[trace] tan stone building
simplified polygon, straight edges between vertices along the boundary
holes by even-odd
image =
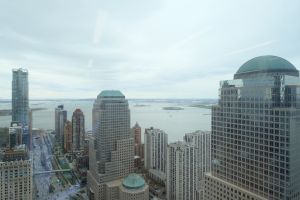
[[[148,186],[143,178],[137,174],[129,174],[128,176],[123,179],[120,179],[106,183],[106,199],[109,200],[148,200],[149,198],[149,186]]]
[[[130,124],[130,112],[128,102],[120,91],[102,91],[95,101],[93,109],[93,136],[89,143],[89,170],[87,174],[88,186],[87,186],[90,199],[101,200],[106,200],[107,187],[107,183],[116,180],[124,178],[134,170],[134,139],[131,133]]]
[[[21,200],[19,199],[27,200],[31,200],[32,198],[32,165],[30,160],[21,160],[19,161],[0,162],[0,199],[3,200]]]
[[[72,141],[72,125],[70,121],[66,121],[66,122],[64,126],[64,151],[69,153],[72,152],[72,146],[73,148]]]

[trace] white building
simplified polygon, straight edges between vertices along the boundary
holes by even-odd
[[[144,151],[144,156],[145,168],[149,170],[152,169],[157,170],[164,173],[166,172],[166,159],[167,153],[168,135],[163,131],[162,130],[151,127],[151,128],[145,130],[144,138],[145,142]]]
[[[192,133],[187,133],[184,137],[184,141],[187,143],[193,144],[195,146],[196,150],[197,161],[197,165],[196,167],[198,171],[197,175],[197,198],[195,199],[202,199],[203,195],[204,183],[204,177],[205,173],[209,173],[211,170],[211,133],[208,131],[199,131],[199,130]]]
[[[65,123],[67,120],[67,111],[65,110],[63,105],[59,105],[56,109],[55,107],[55,127],[56,137],[58,140],[61,146],[61,148],[64,148],[64,127]]]
[[[167,200],[196,200],[197,194],[197,179],[198,175],[197,162],[197,153],[196,149],[194,145],[183,142],[176,142],[168,145],[167,152],[167,188],[166,186],[167,194]]]

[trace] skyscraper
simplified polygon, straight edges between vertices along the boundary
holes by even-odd
[[[83,146],[83,142],[85,138],[85,125],[84,116],[83,112],[80,109],[76,109],[73,113],[72,118],[72,135],[73,151],[79,151]]]
[[[63,149],[64,143],[64,130],[65,124],[67,120],[67,111],[65,110],[63,110],[59,112],[59,128],[60,126],[59,131],[60,131],[59,134],[60,138],[59,136],[59,140],[61,144],[61,145]]]
[[[290,63],[282,58],[274,56],[260,56],[250,60],[241,66],[234,76],[234,80],[222,81],[220,85],[218,105],[212,107],[212,172],[205,175],[205,191],[204,198],[208,200],[223,199],[252,199],[259,200],[263,199],[282,200],[300,200],[300,161],[299,157],[300,147],[300,119],[300,86],[299,71]]]
[[[63,105],[59,105],[56,109],[55,107],[55,126],[56,138],[59,142],[59,145],[60,143],[62,149],[64,149],[64,127],[67,120],[67,111],[65,110]]]
[[[169,144],[167,150],[168,151],[167,158],[167,182],[166,186],[167,194],[167,200],[196,200],[197,194],[197,179],[198,175],[196,150],[195,145],[180,141],[173,143]]]
[[[166,172],[166,161],[167,153],[168,135],[163,131],[162,130],[151,127],[152,128],[145,129],[144,139],[145,143],[145,148],[144,152],[145,156],[144,155],[145,161],[145,168],[149,170],[154,169],[160,171],[164,173]]]
[[[64,105],[59,105],[59,107],[58,105],[56,109],[55,107],[55,132],[58,138],[58,136],[60,131],[59,130],[60,127],[59,124],[60,119],[59,121],[59,115],[60,111],[64,110]]]
[[[89,195],[91,199],[103,200],[107,199],[106,194],[106,187],[108,182],[122,178],[132,172],[134,163],[134,139],[130,131],[130,111],[128,106],[128,102],[120,91],[115,91],[107,90],[100,93],[95,101],[93,109],[93,130],[94,140],[90,141],[90,148],[89,152],[90,164],[90,169],[88,172],[88,185]]]
[[[210,172],[211,170],[211,133],[207,131],[196,131],[194,132],[185,134],[184,139],[185,143],[193,144],[195,147],[196,151],[195,153],[197,158],[196,169],[198,170],[196,179],[197,183],[197,189],[196,198],[197,200],[202,199],[203,195],[204,183],[204,174]]]
[[[72,126],[71,122],[67,120],[65,124],[64,125],[64,151],[69,153],[70,151],[71,153],[73,145],[72,142]]]
[[[143,148],[141,141],[141,128],[137,122],[132,128],[132,130],[131,128],[134,138],[134,146],[135,156],[140,156],[138,157],[142,158],[145,156],[141,154],[143,153],[142,147]]]
[[[13,69],[12,72],[13,76],[12,77],[12,122],[18,122],[22,124],[23,130],[22,140],[24,144],[25,144],[30,148],[31,141],[29,130],[29,124],[30,126],[29,117],[29,99],[28,78],[28,71],[25,69],[18,68],[20,69]]]
[[[12,80],[12,121],[19,122],[26,125],[29,125],[29,100],[28,79],[28,71],[24,69],[18,68],[20,69],[13,69],[12,71],[13,75]]]

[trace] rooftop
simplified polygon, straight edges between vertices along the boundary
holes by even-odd
[[[268,55],[266,56],[261,56],[251,59],[242,65],[238,70],[235,75],[235,78],[239,78],[243,76],[251,74],[264,73],[274,72],[283,73],[291,75],[298,76],[299,74],[298,70],[288,61],[282,58],[277,56]]]
[[[19,69],[15,68],[11,70],[14,72],[21,72],[28,73],[28,70],[23,68],[17,68]]]
[[[125,178],[124,179],[122,183],[123,186],[128,189],[137,189],[141,188],[145,186],[145,181],[140,175],[133,173],[131,174],[130,174]]]
[[[108,97],[120,97],[124,98],[125,96],[118,90],[104,90],[98,95],[101,97],[107,98]]]

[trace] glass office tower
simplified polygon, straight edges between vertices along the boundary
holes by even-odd
[[[23,128],[23,133],[22,138],[23,144],[26,144],[30,149],[30,130],[29,125],[31,124],[29,121],[29,99],[28,78],[28,71],[25,69],[18,68],[20,69],[13,69],[12,71],[13,75],[12,80],[12,122],[21,123]]]
[[[299,71],[290,63],[282,58],[274,56],[260,56],[252,59],[242,65],[234,76],[234,80],[221,81],[220,85],[218,105],[214,106],[212,110],[212,172],[205,175],[205,190],[204,199],[251,199],[294,200],[300,200],[300,94],[300,86]]]
[[[20,68],[21,69],[13,69],[12,92],[12,121],[20,122],[20,123],[28,125],[29,123],[29,102],[28,81],[28,71]]]

